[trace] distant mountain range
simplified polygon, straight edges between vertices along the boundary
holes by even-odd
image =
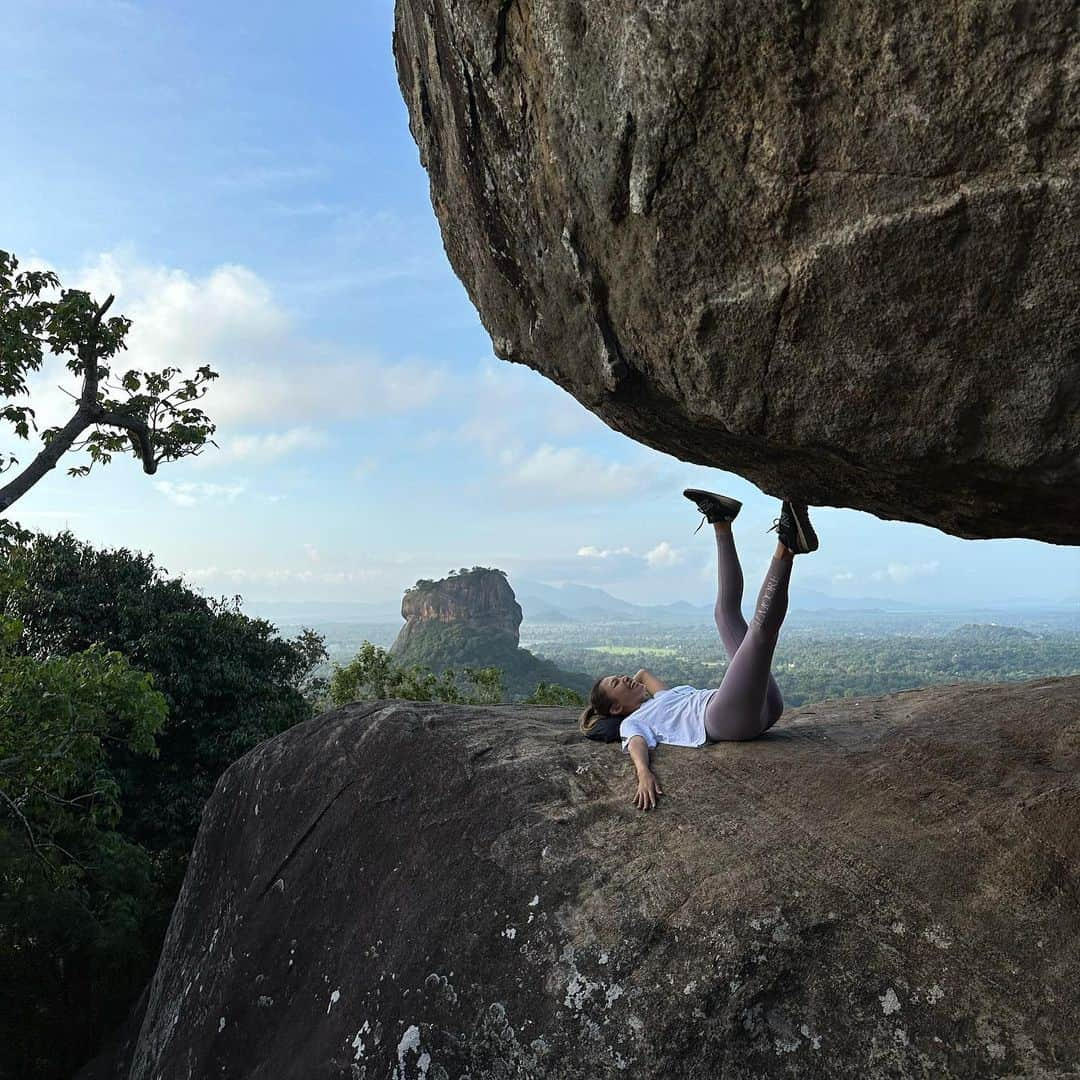
[[[573,584],[554,586],[526,579],[511,583],[526,622],[536,623],[641,622],[679,623],[711,621],[713,603],[696,605],[683,601],[662,605],[637,605],[617,598],[599,587]],[[249,615],[265,618],[276,624],[327,623],[359,623],[400,624],[402,620],[400,603],[272,601],[246,601],[243,608]],[[890,599],[867,597],[838,598],[819,591],[792,585],[790,607],[795,612],[908,612],[928,610],[932,605],[916,605]],[[1005,604],[1001,608],[1067,609],[1080,603],[1080,599],[1072,598],[1056,604]],[[744,598],[744,613],[748,614],[754,598],[749,580]],[[941,610],[968,610],[962,605],[942,605]]]
[[[618,620],[657,622],[678,622],[711,620],[714,603],[695,605],[683,601],[662,605],[637,605],[617,598],[597,587],[569,584],[556,587],[529,580],[514,583],[516,597],[528,622],[590,622]],[[842,610],[847,611],[912,611],[916,606],[897,601],[873,598],[836,598],[812,589],[799,589],[792,586],[790,604],[792,611]],[[744,601],[744,611],[753,602],[748,586]]]

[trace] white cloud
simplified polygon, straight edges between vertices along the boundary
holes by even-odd
[[[283,568],[256,569],[238,568],[222,568],[212,566],[200,568],[184,569],[179,572],[180,576],[205,587],[217,584],[239,585],[252,584],[269,585],[314,584],[333,585],[364,584],[380,580],[384,575],[384,571],[379,569],[361,569],[345,571],[318,571],[307,569]]]
[[[162,481],[154,481],[154,487],[176,505],[188,507],[208,501],[234,502],[245,490],[242,485],[223,485],[208,483]]]
[[[581,547],[576,554],[581,557],[605,559],[614,556],[631,554],[629,547],[623,547],[615,549],[600,549],[591,545]]]
[[[107,252],[80,272],[69,276],[74,284],[100,299],[110,292],[117,296],[115,310],[134,320],[127,339],[131,364],[142,367],[176,366],[189,370],[203,363],[219,364],[256,363],[277,347],[290,330],[291,319],[273,300],[270,288],[256,273],[238,264],[221,265],[200,279],[181,270],[143,264],[129,253]]]
[[[289,361],[242,365],[226,371],[221,363],[217,364],[223,375],[208,391],[205,410],[220,425],[241,425],[288,420],[343,420],[414,411],[427,407],[443,393],[445,374],[420,363],[386,364],[369,355],[358,355],[346,360],[319,360],[317,347],[296,348]]]
[[[627,556],[634,560],[644,560],[650,567],[673,566],[680,564],[683,560],[682,553],[673,548],[667,541],[663,541],[643,555],[635,555],[629,547],[609,548],[599,548],[593,545],[581,546],[576,553],[579,557],[596,560],[617,559]]]
[[[624,501],[629,512],[643,505],[641,500],[673,482],[671,464],[656,453],[629,442],[619,450],[620,461],[613,461],[591,451],[588,444],[612,445],[611,429],[565,391],[537,373],[520,365],[488,362],[478,374],[451,380],[448,391],[446,416],[460,415],[464,419],[446,436],[432,432],[427,444],[446,438],[477,448],[497,473],[495,483],[507,493],[510,505],[539,505],[572,504],[594,506]]]
[[[325,433],[306,427],[298,427],[279,432],[234,436],[223,441],[219,455],[209,450],[203,460],[215,459],[219,464],[223,458],[256,463],[267,463],[296,452],[322,448],[328,445],[329,439]]]
[[[855,574],[849,571],[833,573],[831,580],[834,585],[839,585],[848,584],[854,582],[856,578]]]
[[[571,439],[590,432],[607,432],[606,426],[568,393],[536,372],[521,366],[501,362],[486,364],[478,375],[461,380],[454,392],[466,417],[453,434],[459,441],[480,446],[491,454],[504,458],[522,456],[530,446],[553,439]]]
[[[644,555],[646,562],[653,567],[668,567],[676,565],[682,562],[682,555],[665,540]]]
[[[389,553],[354,552],[345,564],[337,562],[314,544],[302,544],[302,555],[287,560],[284,565],[238,565],[232,562],[181,568],[178,573],[192,584],[206,591],[235,590],[271,598],[378,601],[394,606],[400,604],[402,593],[419,578],[437,578],[445,575],[447,566],[455,562],[454,558],[433,560],[429,553],[398,549]],[[464,565],[465,559],[457,558],[458,565]]]
[[[874,581],[881,581],[888,580],[897,585],[904,584],[915,578],[932,576],[936,574],[940,565],[938,560],[914,564],[906,564],[890,562],[884,570],[874,571],[869,578]]]
[[[224,438],[239,428],[285,422],[300,427],[306,421],[344,420],[424,409],[447,392],[448,375],[417,358],[393,363],[372,350],[354,350],[302,338],[267,283],[245,266],[226,264],[199,278],[181,270],[144,264],[128,252],[106,252],[80,271],[59,273],[65,286],[87,289],[97,300],[115,294],[114,311],[133,320],[121,362],[140,369],[178,368],[186,375],[207,364],[219,373],[201,404]],[[62,362],[53,359],[34,380],[32,398],[41,427],[66,422],[73,410],[72,400],[56,384],[78,391]],[[52,268],[39,260],[25,260],[25,268]]]
[[[426,448],[442,437],[476,445],[504,472],[503,483],[529,501],[609,502],[655,489],[658,466],[614,464],[572,447],[557,449],[552,441],[608,429],[561,388],[528,369],[486,360],[479,373],[459,375],[412,357],[390,360],[371,350],[353,350],[305,339],[266,281],[244,266],[229,263],[202,276],[141,262],[130,251],[102,253],[79,273],[60,273],[65,283],[90,290],[95,297],[116,294],[115,310],[133,319],[123,363],[146,369],[177,367],[187,375],[205,363],[219,373],[200,405],[217,427],[218,452],[211,448],[199,458],[200,468],[218,468],[233,462],[264,463],[327,445],[322,429],[335,423],[423,411],[438,403],[441,417],[459,418],[459,427],[445,435],[421,425],[417,440]],[[70,375],[56,365],[36,380],[34,399],[44,425],[63,423],[71,416],[72,402],[55,384],[71,388]],[[367,239],[390,229],[394,222],[376,213],[356,222],[356,233]],[[371,470],[361,461],[359,476]]]
[[[566,447],[560,448],[544,444],[513,465],[502,479],[503,485],[531,502],[609,502],[622,499],[630,503],[657,480],[655,470],[650,467],[633,466],[604,461],[578,448]]]

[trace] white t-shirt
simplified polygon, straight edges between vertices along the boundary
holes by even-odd
[[[620,736],[624,752],[628,752],[629,739],[635,735],[641,735],[650,749],[661,743],[694,747],[702,746],[707,740],[704,717],[707,703],[717,689],[700,690],[684,685],[663,690],[644,702],[620,723]]]

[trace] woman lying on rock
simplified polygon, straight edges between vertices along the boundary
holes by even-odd
[[[649,766],[649,749],[661,743],[697,747],[713,742],[754,739],[770,728],[783,712],[783,699],[770,671],[779,631],[788,607],[788,587],[794,555],[813,551],[819,546],[804,503],[783,502],[780,516],[773,526],[780,539],[759,594],[754,615],[748,627],[741,613],[743,578],[730,525],[742,507],[740,501],[694,488],[684,491],[714,528],[717,546],[719,585],[714,617],[730,662],[719,688],[699,690],[689,686],[668,687],[645,669],[632,676],[610,675],[598,679],[591,689],[590,704],[581,717],[581,731],[590,738],[609,742],[621,738],[624,751],[630,753],[639,777],[635,805],[644,810],[655,806],[661,791]]]

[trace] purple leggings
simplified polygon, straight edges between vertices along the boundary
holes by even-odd
[[[705,715],[706,733],[709,741],[749,740],[759,736],[776,722],[783,710],[783,700],[770,670],[778,636],[788,605],[788,587],[793,559],[773,558],[760,591],[753,618],[748,626],[741,613],[743,578],[731,531],[716,531],[719,586],[714,614],[717,626],[730,661],[720,686],[707,704]]]

